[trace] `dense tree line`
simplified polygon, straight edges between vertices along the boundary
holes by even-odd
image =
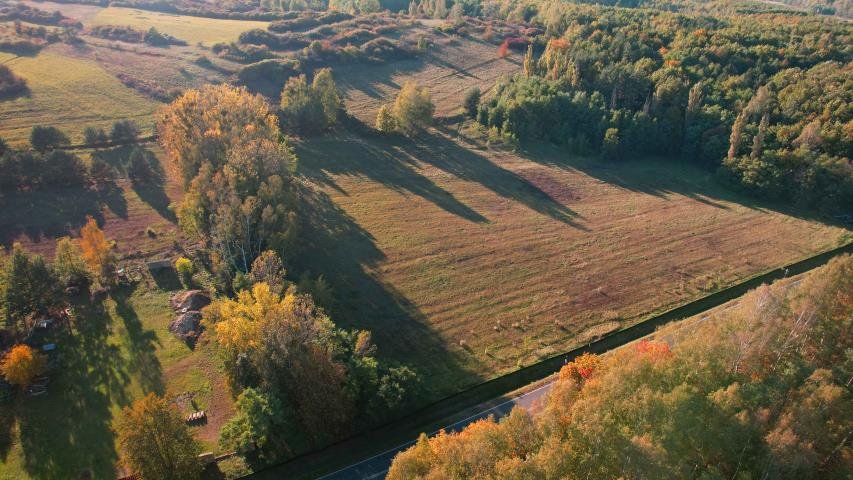
[[[791,199],[802,204],[829,210],[853,204],[853,174],[849,162],[853,141],[851,98],[851,28],[845,24],[809,16],[764,15],[760,16],[686,15],[650,10],[635,10],[544,2],[505,2],[492,14],[512,18],[522,7],[545,32],[532,38],[522,73],[499,84],[492,95],[480,104],[476,117],[480,123],[522,139],[547,139],[586,153],[597,152],[616,159],[647,155],[678,156],[709,168],[719,168],[722,178],[762,196]],[[763,99],[753,101],[760,90]]]
[[[424,435],[412,448],[396,457],[387,478],[391,479],[477,478],[481,479],[682,478],[735,478],[848,479],[853,463],[849,434],[853,425],[853,403],[850,390],[853,313],[853,258],[845,255],[809,275],[798,285],[763,286],[743,297],[738,308],[728,309],[680,334],[674,348],[662,341],[643,341],[602,357],[585,354],[563,368],[540,413],[532,415],[518,408],[498,423],[489,419],[476,422],[458,434],[441,433],[430,440]]]
[[[221,85],[188,91],[162,112],[158,122],[159,137],[173,168],[183,183],[187,193],[176,212],[182,229],[206,242],[215,254],[216,270],[229,277],[237,272],[247,273],[255,258],[267,248],[286,253],[295,241],[299,227],[292,183],[292,175],[297,158],[288,145],[279,138],[278,120],[262,97],[250,94],[244,89]]]

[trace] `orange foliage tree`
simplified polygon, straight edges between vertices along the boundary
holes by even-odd
[[[29,385],[35,377],[43,373],[46,368],[46,359],[44,355],[35,351],[29,346],[21,344],[13,347],[6,355],[0,365],[0,371],[9,383],[25,387]]]
[[[90,215],[85,225],[80,232],[81,236],[79,242],[82,256],[92,274],[100,278],[102,281],[111,279],[114,272],[115,262],[115,258],[112,251],[112,247],[105,237],[104,233],[98,226],[95,220]]]

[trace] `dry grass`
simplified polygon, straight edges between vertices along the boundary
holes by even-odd
[[[147,30],[152,27],[192,44],[199,42],[210,44],[218,42],[228,42],[236,40],[240,33],[255,28],[265,29],[269,22],[209,18],[177,15],[117,7],[109,7],[101,10],[86,26],[107,25],[126,25]]]
[[[426,29],[420,28],[406,34],[415,38],[422,35],[431,37],[435,44],[426,52],[416,58],[379,65],[357,65],[334,68],[334,74],[339,86],[345,93],[346,106],[349,113],[370,125],[374,122],[376,113],[382,104],[391,102],[405,81],[411,80],[429,88],[436,107],[436,115],[445,116],[459,112],[463,97],[468,89],[478,85],[484,93],[488,91],[501,76],[517,73],[521,68],[520,57],[514,53],[504,59],[497,58],[497,46],[476,39],[458,38],[451,42],[448,36],[436,36]]]
[[[433,131],[414,141],[336,133],[301,146],[302,171],[328,196],[319,208],[316,249],[302,258],[308,268],[332,280],[339,303],[333,310],[339,322],[373,330],[381,350],[412,364],[426,376],[431,398],[461,389],[588,340],[604,321],[608,330],[635,322],[647,314],[700,297],[714,287],[722,286],[838,244],[851,232],[758,206],[717,186],[707,172],[670,163],[651,161],[616,164],[577,159],[545,147],[521,155],[491,151],[458,140],[452,132]]]

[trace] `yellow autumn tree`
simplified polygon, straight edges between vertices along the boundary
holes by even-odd
[[[249,93],[246,89],[220,85],[189,91],[161,111],[158,118],[160,141],[169,158],[171,168],[182,178],[186,193],[176,211],[180,226],[187,233],[209,242],[228,273],[248,271],[254,259],[264,250],[289,251],[298,234],[298,224],[292,182],[297,157],[287,144],[279,139],[278,121],[263,98]]]
[[[223,84],[205,86],[200,89],[191,89],[159,112],[157,123],[160,143],[168,155],[172,169],[180,175],[185,187],[189,187],[190,183],[196,176],[204,163],[210,162],[215,171],[225,162],[228,151],[235,145],[258,140],[277,141],[279,131],[277,117],[269,111],[269,107],[263,97],[249,93],[246,89]]]
[[[103,231],[99,228],[96,221],[90,216],[80,232],[80,239],[78,240],[82,256],[91,273],[103,281],[109,281],[113,277],[115,266],[115,258],[110,243],[106,238]]]
[[[435,108],[430,95],[428,88],[418,86],[415,82],[410,81],[405,83],[403,87],[396,97],[393,109],[393,115],[399,129],[406,134],[410,134],[428,126],[432,123],[432,119]]]
[[[35,351],[29,346],[21,344],[13,347],[6,355],[0,364],[0,371],[9,383],[25,387],[29,385],[35,377],[43,373],[46,368],[47,361],[44,355]]]
[[[144,480],[166,479],[191,480],[199,478],[202,470],[198,457],[200,449],[180,414],[174,406],[164,399],[151,393],[123,409],[116,426],[117,441],[122,458],[129,467]]]

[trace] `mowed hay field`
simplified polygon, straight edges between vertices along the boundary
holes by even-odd
[[[56,54],[47,49],[34,56],[26,57],[0,52],[0,62],[8,66],[16,74],[26,79],[30,92],[28,96],[0,101],[0,136],[15,146],[24,146],[34,125],[55,126],[67,134],[75,142],[82,142],[82,132],[86,126],[102,127],[108,130],[116,119],[133,119],[141,126],[144,134],[150,134],[153,115],[160,104],[127,87],[93,61]]]
[[[761,207],[718,186],[709,173],[672,162],[653,161],[610,163],[574,158],[546,146],[518,154],[488,150],[459,138],[455,130],[433,130],[413,140],[341,132],[303,143],[298,150],[303,173],[324,193],[314,206],[315,230],[308,233],[315,248],[299,260],[332,283],[338,304],[332,308],[336,322],[372,330],[381,351],[413,365],[425,376],[428,394],[424,400],[434,399],[559,353],[601,334],[633,324],[647,315],[681,304],[750,276],[849,241],[850,231]]]
[[[146,30],[153,27],[159,31],[168,34],[192,44],[200,42],[207,44],[235,41],[242,32],[256,28],[265,29],[269,22],[240,20],[218,19],[180,15],[171,14],[117,7],[109,7],[100,10],[85,26],[110,25],[125,25]]]

